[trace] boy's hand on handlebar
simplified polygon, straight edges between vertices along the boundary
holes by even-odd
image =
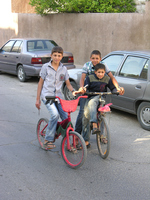
[[[86,91],[84,87],[80,87],[78,91],[75,91],[72,93],[74,97],[75,96],[78,94],[84,94]]]
[[[39,111],[41,105],[41,101],[39,100],[37,100],[35,105]]]
[[[81,93],[79,94],[84,94],[86,92],[86,88],[82,87],[80,87],[78,91]]]
[[[118,87],[117,90],[118,93],[119,91],[119,95],[123,95],[125,92],[124,88],[122,87]]]
[[[85,87],[81,87],[78,89],[78,93],[83,94],[86,92],[86,88]]]
[[[87,89],[85,88],[89,85],[85,85],[87,86],[81,87],[77,90],[79,91],[75,91],[72,93],[74,97],[75,96],[78,94],[84,94],[85,93]]]

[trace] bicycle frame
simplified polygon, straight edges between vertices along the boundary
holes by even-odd
[[[76,99],[71,101],[67,100],[64,100],[58,97],[59,96],[54,97],[54,96],[52,97],[48,96],[46,97],[47,101],[46,103],[47,103],[51,102],[49,101],[52,100],[52,102],[57,101],[58,98],[59,100],[63,110],[68,113],[68,118],[62,121],[62,122],[58,122],[57,124],[59,128],[60,125],[63,129],[62,124],[65,120],[69,119],[68,120],[68,123],[71,122],[71,118],[70,115],[72,111],[73,113],[76,109],[78,105],[79,99],[82,98],[87,98],[87,96],[80,96]],[[70,124],[66,131],[67,143],[67,149],[70,150],[71,148],[71,146],[69,140],[69,133],[70,131],[74,131],[73,127]],[[77,145],[76,144],[75,137],[73,137],[73,146]],[[66,124],[66,128],[67,126],[69,124]],[[59,135],[57,138],[58,140]]]

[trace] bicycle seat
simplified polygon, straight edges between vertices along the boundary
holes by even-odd
[[[99,107],[98,111],[103,112],[110,112],[110,107],[108,107],[112,105],[112,103],[108,103],[110,104],[106,104],[106,105],[102,107],[101,105],[100,108]]]

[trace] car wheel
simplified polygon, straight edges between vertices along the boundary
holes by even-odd
[[[65,84],[64,91],[64,96],[66,100],[70,100],[77,99],[77,97],[80,95],[73,96],[71,91],[68,89],[66,85]],[[75,90],[78,90],[78,88],[75,82],[70,82],[72,86]]]
[[[137,111],[137,115],[138,119],[139,122],[142,127],[143,128],[147,130],[150,130],[150,103],[148,102],[142,102],[139,106]]]
[[[18,67],[17,74],[19,81],[24,82],[26,81],[26,75],[22,65],[19,65]]]

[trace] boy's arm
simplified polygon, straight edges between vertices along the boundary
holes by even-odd
[[[110,78],[113,84],[116,88],[120,95],[123,95],[124,93],[124,88],[120,87],[117,81],[111,72],[109,72],[108,75]]]
[[[119,92],[119,96],[120,95],[123,95],[124,93],[124,88],[119,88],[122,90],[118,91],[117,89],[113,83],[111,79],[110,78],[108,85],[109,90],[110,89],[112,93],[115,92],[113,93],[118,92]]]
[[[65,81],[67,88],[71,91],[74,96],[76,95],[75,92],[75,91],[70,82],[69,79]]]
[[[84,86],[84,82],[86,77],[86,74],[84,73],[82,73],[80,81],[80,87],[83,87]]]
[[[41,103],[40,96],[43,85],[44,81],[41,77],[38,84],[37,93],[36,104],[35,104],[38,109],[40,109]]]
[[[80,86],[79,90],[78,90],[80,94],[84,94],[86,90],[84,88],[84,84],[86,76],[86,74],[84,73],[82,73],[80,81]]]
[[[79,94],[84,94],[86,92],[90,85],[90,81],[88,76],[87,76],[82,87],[80,87],[76,93],[76,94],[81,93]]]
[[[110,78],[112,82],[117,89],[118,91],[119,85],[117,81],[111,72],[109,72],[108,75]]]

